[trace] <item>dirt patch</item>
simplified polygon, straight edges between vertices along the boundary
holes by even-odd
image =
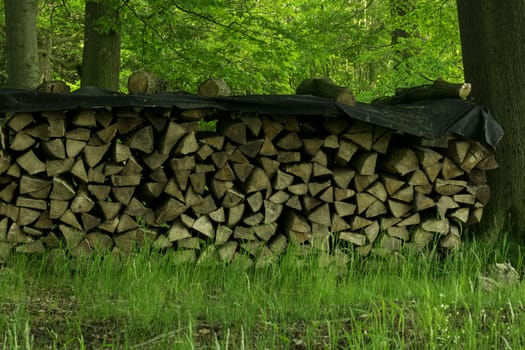
[[[85,314],[81,319],[78,314],[79,304],[77,298],[66,290],[52,290],[32,288],[30,295],[19,301],[2,301],[1,310],[7,320],[20,317],[19,312],[21,308],[27,313],[30,339],[33,347],[38,349],[57,348],[79,348],[81,343],[87,348],[100,348],[105,345],[121,343],[124,335],[122,324],[119,320],[106,320],[86,319]]]

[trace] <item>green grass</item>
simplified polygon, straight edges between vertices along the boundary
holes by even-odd
[[[297,252],[288,252],[281,262],[258,270],[245,270],[238,266],[210,266],[176,265],[173,256],[143,253],[124,259],[110,256],[71,260],[59,255],[39,257],[16,256],[0,269],[0,349],[267,349],[456,349],[515,349],[525,342],[525,289],[523,285],[504,287],[488,291],[481,289],[478,278],[492,263],[510,261],[521,271],[523,264],[520,247],[504,242],[496,243],[472,241],[444,259],[431,253],[421,254],[406,253],[385,258],[348,255],[345,261],[312,254],[299,256]]]

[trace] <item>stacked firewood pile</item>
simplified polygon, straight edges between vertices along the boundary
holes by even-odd
[[[372,251],[383,253],[399,250],[403,244],[421,249],[437,238],[443,248],[453,248],[459,245],[461,226],[479,222],[490,195],[490,189],[486,182],[485,171],[497,167],[493,154],[479,143],[452,136],[433,141],[407,137],[387,129],[358,121],[340,119],[302,120],[292,117],[267,117],[261,118],[239,117],[235,119],[219,121],[219,132],[226,137],[229,150],[245,156],[217,166],[231,174],[225,179],[214,177],[214,182],[219,182],[221,191],[213,194],[216,199],[222,196],[224,183],[217,180],[226,180],[227,188],[233,187],[237,204],[243,208],[245,219],[233,228],[234,236],[243,237],[240,233],[249,231],[251,244],[266,251],[267,255],[278,253],[272,244],[288,239],[297,243],[328,250],[333,242],[347,242],[365,256]],[[240,164],[248,164],[251,176],[236,173],[236,168],[245,169]],[[261,208],[259,199],[254,207],[250,205],[252,197],[264,198]],[[264,228],[264,233],[257,233]]]
[[[449,135],[438,144],[400,134],[388,129],[354,120],[338,118],[300,118],[292,116],[259,116],[232,112],[219,117],[215,132],[198,132],[198,118],[214,111],[188,110],[180,112],[168,109],[130,107],[13,114],[2,127],[0,162],[0,257],[13,252],[40,252],[65,243],[72,255],[90,254],[96,251],[128,252],[148,240],[153,248],[171,251],[184,261],[207,259],[230,262],[238,259],[261,265],[279,256],[291,242],[308,248],[330,250],[339,245],[351,246],[364,255],[399,250],[404,245],[422,249],[436,239],[444,249],[459,245],[461,226],[479,222],[490,195],[484,172],[497,166],[491,152],[480,143]]]

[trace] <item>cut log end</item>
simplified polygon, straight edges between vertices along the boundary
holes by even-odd
[[[128,92],[131,94],[156,94],[164,92],[167,90],[167,82],[154,74],[150,72],[142,71],[139,71],[132,73],[128,79]]]
[[[213,97],[218,96],[228,96],[232,93],[228,85],[224,79],[209,78],[203,82],[199,86],[198,91],[198,95],[201,96]]]

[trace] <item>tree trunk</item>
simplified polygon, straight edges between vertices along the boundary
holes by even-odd
[[[494,214],[498,213],[507,216],[509,212],[518,232],[525,230],[525,178],[522,173],[525,166],[525,124],[523,118],[525,114],[525,90],[521,87],[525,77],[525,67],[522,61],[525,54],[525,23],[523,19],[525,4],[522,0],[507,0],[504,6],[494,1],[457,0],[466,81],[472,83],[472,95],[477,102],[488,106],[491,111],[502,125],[506,133],[497,150],[496,155],[500,168],[492,173],[489,180],[493,186],[494,194],[489,210]],[[495,216],[489,214],[484,217],[491,218]]]
[[[395,66],[396,67],[404,60],[408,59],[412,55],[405,45],[404,47],[401,39],[409,39],[412,35],[412,33],[416,24],[411,21],[409,15],[415,10],[415,4],[413,0],[390,0],[390,11],[393,21],[396,25],[391,34],[391,42],[397,55]]]
[[[391,42],[394,46],[399,43],[399,39],[403,38],[405,39],[410,38],[411,34],[407,30],[407,23],[402,22],[407,22],[405,16],[410,13],[414,11],[414,3],[410,0],[390,0],[390,9],[391,15],[394,20],[394,22],[399,24],[394,29],[391,34]]]
[[[119,87],[120,53],[120,36],[118,30],[118,10],[115,9],[109,0],[98,1],[88,0],[85,7],[85,27],[83,57],[83,61],[81,73],[81,86],[95,86],[100,88],[114,91],[118,91]]]
[[[8,86],[12,88],[18,88],[33,89],[38,85],[39,81],[38,47],[37,40],[37,32],[36,19],[37,9],[35,0],[5,0],[5,6],[6,28],[7,54]]]

